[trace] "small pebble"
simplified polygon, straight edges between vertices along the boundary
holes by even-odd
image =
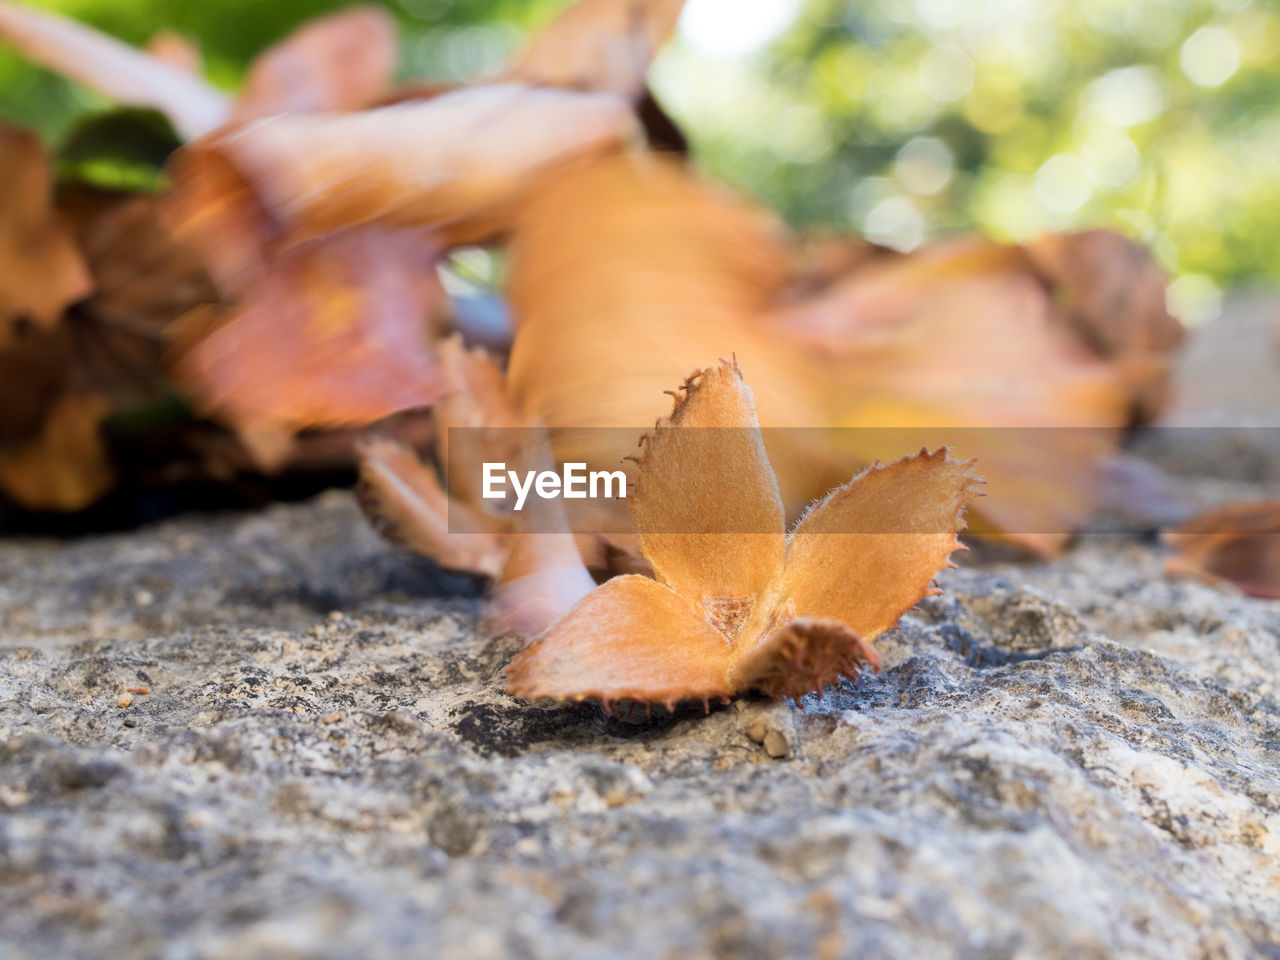
[[[117,701],[118,708],[127,708],[133,703],[133,694],[127,691],[121,693]]]
[[[775,759],[785,758],[789,752],[789,744],[786,737],[779,731],[771,728],[763,737],[763,746],[767,755]]]

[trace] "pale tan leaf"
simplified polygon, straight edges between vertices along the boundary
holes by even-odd
[[[257,57],[251,65],[234,110],[235,120],[252,119],[281,113],[355,110],[370,105],[388,93],[398,57],[395,21],[383,7],[370,4],[351,7],[307,23]]]
[[[509,80],[536,85],[612,92],[634,100],[643,94],[647,69],[656,52],[671,35],[685,0],[580,0],[540,31],[520,53],[503,76]]]
[[[175,184],[171,221],[177,235],[188,238],[212,259],[210,266],[222,286],[234,289],[260,264],[267,244],[291,244],[338,229],[373,222],[402,226],[431,226],[444,245],[477,241],[505,227],[519,198],[534,177],[557,163],[615,148],[635,129],[627,103],[612,95],[504,86],[459,90],[424,102],[409,102],[348,114],[288,114],[226,129],[176,152],[169,169]]]
[[[120,103],[155,109],[166,115],[183,138],[195,138],[219,126],[227,118],[230,107],[227,97],[190,72],[70,19],[6,0],[0,0],[0,38],[40,65],[85,84]]]

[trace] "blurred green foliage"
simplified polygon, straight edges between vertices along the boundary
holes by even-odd
[[[1022,240],[1048,229],[1112,226],[1147,244],[1178,280],[1170,297],[1192,319],[1212,314],[1218,287],[1280,276],[1280,17],[1274,4],[1222,0],[808,0],[793,26],[752,63],[705,66],[681,55],[659,65],[659,90],[678,101],[696,148],[713,170],[772,200],[794,222],[855,231],[906,249],[950,231],[977,228],[1001,239]]]
[[[353,5],[357,0],[24,0],[28,5],[69,16],[141,47],[158,31],[169,30],[196,41],[203,56],[205,77],[223,88],[235,89],[245,67],[256,54],[308,19]],[[531,24],[543,22],[564,5],[562,0],[388,0],[381,4],[396,16],[401,26],[401,72],[405,77],[457,81],[501,64]],[[0,43],[0,116],[39,130],[55,140],[66,134],[80,115],[107,106],[101,98],[46,71],[35,69]]]
[[[1280,275],[1280,13],[1274,3],[1221,0],[806,0],[790,28],[753,55],[720,60],[701,55],[693,36],[673,45],[654,68],[655,90],[690,135],[702,167],[760,197],[797,225],[819,225],[908,249],[950,232],[977,228],[1002,239],[1024,239],[1043,230],[1101,225],[1119,228],[1150,246],[1166,268],[1183,277],[1172,292],[1190,314],[1210,307],[1219,287]],[[199,40],[209,78],[233,88],[248,59],[303,20],[348,4],[342,0],[38,0],[36,5],[69,15],[140,45],[162,27]],[[455,81],[501,64],[526,31],[565,5],[563,0],[389,0],[402,25],[402,75]],[[77,116],[105,105],[93,95],[0,50],[0,114],[57,138],[66,135]]]

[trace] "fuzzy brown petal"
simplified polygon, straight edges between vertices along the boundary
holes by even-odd
[[[785,516],[777,482],[765,452],[752,396],[736,363],[725,361],[691,375],[677,392],[673,413],[659,420],[640,448],[635,492],[629,498],[640,547],[659,579],[686,597],[705,606],[726,599],[757,597],[782,569]]]
[[[668,587],[644,577],[631,575],[613,578],[586,596],[529,648],[518,655],[508,669],[508,690],[515,696],[531,699],[547,697],[568,700],[600,699],[604,704],[624,700],[673,704],[681,700],[721,698],[730,695],[728,676],[731,649],[727,638],[699,617],[692,606]]]
[[[838,681],[841,676],[857,680],[860,666],[869,666],[877,672],[880,666],[879,656],[870,643],[840,621],[796,617],[778,628],[762,641],[743,653],[733,666],[731,677],[735,691],[759,690],[774,698],[787,697],[796,698]]]
[[[894,626],[904,612],[936,589],[930,583],[953,551],[962,548],[955,534],[964,527],[964,506],[978,494],[973,462],[953,460],[944,447],[931,455],[926,451],[884,466],[878,463],[830,493],[804,516],[788,538],[782,589],[789,609],[801,616],[842,621],[867,642]]]

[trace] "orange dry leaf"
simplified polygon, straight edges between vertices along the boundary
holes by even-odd
[[[69,511],[81,508],[101,497],[113,485],[114,476],[99,429],[102,420],[110,412],[111,404],[103,397],[83,391],[67,391],[58,396],[44,418],[40,433],[31,439],[12,445],[0,445],[0,490],[29,509]]]
[[[1165,535],[1164,539],[1176,552],[1166,562],[1166,571],[1175,575],[1191,576],[1217,586],[1230,585],[1254,597],[1280,598],[1280,501],[1263,501],[1254,503],[1237,503],[1205,512]]]
[[[491,578],[500,576],[506,552],[502,528],[486,528],[480,517],[472,516],[472,529],[463,534],[450,531],[450,513],[471,512],[467,503],[451,502],[434,469],[422,462],[412,450],[394,441],[380,437],[370,437],[358,447],[360,477],[356,490],[358,502],[374,529],[389,540],[436,560],[442,566]]]
[[[244,120],[284,113],[359,109],[375,102],[389,91],[398,56],[395,22],[384,7],[363,4],[306,23],[281,42],[257,57],[251,65],[234,111],[234,119]]]
[[[1112,362],[1124,378],[1132,399],[1131,420],[1140,424],[1155,419],[1170,401],[1172,357],[1184,338],[1184,326],[1167,311],[1165,296],[1167,277],[1146,250],[1118,234],[1102,229],[1073,234],[1047,234],[1027,245],[1026,252],[1034,266],[1049,283],[1057,306],[1061,308],[1075,333],[1099,356]]]
[[[156,109],[167,116],[178,133],[185,137],[196,137],[220,125],[227,117],[231,105],[224,95],[188,71],[68,18],[4,0],[0,0],[0,38],[17,48],[25,56],[50,69],[78,81],[121,103]]]
[[[431,411],[437,428],[436,453],[449,485],[447,493],[435,469],[422,461],[410,449],[382,437],[367,438],[358,449],[360,476],[356,497],[370,523],[386,538],[432,558],[443,567],[484,576],[497,582],[494,604],[496,617],[506,628],[531,635],[540,631],[594,586],[575,541],[556,506],[541,503],[526,512],[522,522],[510,513],[497,513],[478,488],[482,460],[501,461],[512,465],[541,462],[545,451],[526,449],[538,431],[516,429],[519,422],[506,394],[500,367],[481,349],[466,350],[456,335],[440,343],[439,354],[446,394]]]
[[[223,291],[233,291],[267,259],[270,245],[287,245],[337,229],[373,222],[402,226],[431,226],[445,245],[479,240],[495,232],[511,217],[511,208],[536,174],[555,163],[616,147],[635,127],[628,104],[612,95],[504,86],[460,90],[423,102],[408,102],[350,114],[282,115],[243,126],[230,126],[177,151],[169,168],[175,184],[172,222],[176,233],[197,245]]]
[[[500,575],[508,548],[504,535],[510,530],[510,518],[492,515],[462,469],[450,470],[449,427],[463,428],[479,437],[494,430],[499,437],[517,421],[506,397],[500,369],[482,349],[467,350],[456,334],[440,342],[437,352],[442,396],[430,412],[436,427],[436,452],[450,483],[447,492],[434,468],[422,462],[412,450],[378,435],[363,441],[358,451],[360,474],[356,497],[372,525],[388,539],[430,557],[443,566],[492,578]],[[481,453],[469,446],[459,456]],[[501,460],[503,453],[494,448],[492,458]]]
[[[59,190],[58,206],[74,228],[76,240],[87,262],[93,281],[93,294],[74,310],[76,320],[89,320],[98,330],[99,338],[115,338],[112,352],[138,355],[136,370],[146,366],[152,374],[159,374],[160,349],[164,341],[165,327],[195,305],[216,301],[216,293],[192,249],[174,241],[160,221],[160,198],[150,194],[128,194],[70,183]],[[140,352],[142,342],[152,347],[144,359]],[[130,348],[123,342],[131,336],[139,345]],[[92,344],[79,345],[92,350]]]
[[[504,73],[506,80],[536,85],[611,92],[632,100],[640,99],[645,89],[645,76],[653,56],[671,35],[685,0],[583,0],[568,9],[534,37]]]
[[[47,332],[56,329],[67,306],[91,292],[92,280],[63,216],[54,208],[52,194],[52,172],[49,158],[37,134],[0,124],[0,181],[4,186],[0,206],[0,349],[11,341],[16,329],[33,328]]]
[[[649,421],[648,401],[710,357],[735,351],[752,360],[753,378],[767,426],[776,407],[800,423],[817,423],[807,392],[792,389],[801,371],[762,336],[757,323],[784,291],[790,276],[781,227],[771,215],[690,177],[676,164],[648,156],[608,158],[549,176],[522,206],[512,239],[507,291],[516,330],[509,370],[512,393],[523,413],[554,428],[608,426],[634,428]],[[599,458],[613,465],[622,451]],[[561,459],[583,459],[560,450]]]
[[[112,411],[154,401],[167,392],[161,368],[165,327],[179,313],[213,294],[196,261],[161,230],[155,217],[156,199],[74,186],[59,191],[59,229],[67,231],[66,245],[80,271],[88,269],[83,298],[53,316],[53,327],[18,324],[0,352],[0,490],[30,509],[73,510],[83,508],[107,491],[112,475],[98,425]],[[39,291],[42,277],[33,269],[10,278]]]
[[[631,506],[642,549],[657,579],[631,575],[610,580],[585,597],[512,662],[508,672],[510,692],[520,697],[580,700],[659,702],[672,706],[679,700],[722,698],[753,689],[794,698],[880,662],[870,643],[921,598],[937,591],[931,581],[956,548],[965,504],[977,494],[972,462],[952,461],[945,449],[871,467],[809,509],[788,537],[777,482],[765,453],[752,396],[736,363],[722,362],[685,380],[671,415],[658,421],[644,444]]]
[[[429,237],[418,231],[399,231],[370,226],[337,233],[300,245],[277,258],[232,307],[201,307],[181,320],[173,371],[174,381],[203,409],[243,429],[291,430],[367,423],[404,409],[426,406],[441,396],[438,370],[432,346],[431,314],[441,294],[432,266],[435,252]]]
[[[1028,268],[1022,249],[967,238],[938,245],[908,256],[890,255],[863,261],[830,286],[775,311],[769,320],[783,340],[796,339],[827,373],[822,421],[850,429],[830,433],[825,442],[861,456],[881,456],[891,449],[898,432],[944,431],[983,462],[991,496],[979,511],[988,524],[1040,554],[1053,554],[1094,504],[1101,462],[1115,451],[1119,429],[1129,421],[1127,393],[1116,367],[1102,362],[1067,329],[1040,281]]]
[[[771,218],[653,157],[611,157],[549,177],[522,208],[510,250],[509,295],[517,331],[509,365],[513,393],[523,413],[554,428],[632,427],[645,421],[644,401],[706,357],[735,351],[751,370],[762,423],[766,430],[785,503],[796,509],[862,465],[909,444],[958,442],[982,459],[993,493],[982,510],[994,525],[1042,552],[1051,552],[1089,508],[1093,468],[1114,446],[1113,432],[1126,420],[1126,398],[1114,372],[1063,329],[1039,279],[1011,263],[1006,248],[953,246],[912,257],[844,258],[857,268],[847,277],[797,299],[784,236]],[[578,431],[576,442],[558,447],[557,457],[604,466],[624,453],[609,446],[608,431]]]

